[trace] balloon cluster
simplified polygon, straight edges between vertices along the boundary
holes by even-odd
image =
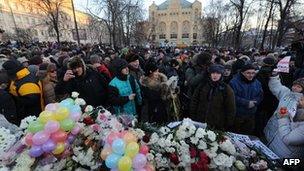
[[[148,146],[144,145],[140,146],[137,142],[137,139],[135,135],[128,131],[124,131],[119,133],[117,132],[112,132],[108,135],[106,140],[106,144],[101,152],[100,157],[104,160],[107,167],[113,171],[129,171],[133,169],[135,171],[154,171],[153,166],[148,164],[146,155],[148,154],[149,150]]]
[[[77,123],[80,118],[82,113],[80,105],[75,104],[73,99],[68,98],[64,100],[59,103],[48,104],[43,112],[41,112],[37,120],[30,123],[27,128],[28,132],[25,137],[25,141],[26,145],[30,146],[29,155],[32,157],[38,157],[45,153],[47,154],[51,153],[55,155],[58,155],[64,152],[68,147],[75,139],[75,136],[80,132],[80,128]]]

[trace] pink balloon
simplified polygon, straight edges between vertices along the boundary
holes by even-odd
[[[112,143],[114,140],[119,138],[119,134],[115,132],[111,132],[107,137],[107,141],[105,141],[109,144],[113,144]]]
[[[40,131],[36,133],[35,134],[32,139],[33,143],[34,144],[39,146],[40,145],[44,144],[49,138],[50,136],[51,135],[43,131]]]
[[[147,155],[145,154],[149,153],[149,147],[146,145],[142,145],[140,148],[139,152],[142,154]]]
[[[55,112],[57,109],[57,107],[55,103],[51,103],[47,105],[46,105],[45,109],[46,111]]]
[[[46,132],[50,134],[51,134],[58,131],[60,128],[60,124],[56,121],[51,121],[53,120],[49,121],[46,123],[44,130],[46,131],[44,132]]]
[[[52,134],[51,137],[52,140],[58,143],[59,142],[65,142],[65,141],[67,138],[67,133],[65,131],[59,130],[58,131]]]
[[[81,113],[79,112],[72,112],[74,113],[70,113],[70,117],[72,120],[77,122],[77,120],[78,122],[81,116]]]
[[[33,144],[32,137],[33,139],[33,134],[32,133],[28,133],[25,137],[25,141],[26,145],[31,146]]]
[[[133,168],[140,169],[140,168],[144,168],[147,163],[147,159],[145,155],[144,154],[140,154],[140,153],[136,155],[133,159]]]
[[[71,129],[71,133],[74,135],[77,135],[80,131],[81,129],[77,123],[72,130]]]

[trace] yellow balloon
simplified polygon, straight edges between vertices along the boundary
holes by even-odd
[[[129,158],[133,158],[138,154],[139,150],[139,146],[136,142],[132,142],[128,144],[125,151],[125,155],[131,157]]]
[[[107,156],[111,154],[112,152],[111,148],[105,148],[101,151],[100,156],[103,160],[106,160]]]
[[[58,154],[62,154],[60,153],[64,152],[65,147],[64,143],[58,143],[55,149],[54,149],[52,153],[56,155]]]
[[[45,123],[51,120],[55,120],[53,113],[49,111],[45,111],[41,112],[38,118],[38,119],[41,123]]]
[[[137,139],[135,135],[129,132],[127,132],[124,136],[123,138],[127,145],[128,144],[132,142],[137,142]]]
[[[118,165],[119,171],[130,171],[130,170],[132,166],[132,161],[130,157],[126,156],[123,157],[119,160]]]
[[[60,121],[66,119],[69,115],[69,109],[65,107],[62,107],[58,109],[54,115],[54,118],[58,121]]]

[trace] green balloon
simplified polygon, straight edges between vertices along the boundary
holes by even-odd
[[[60,128],[65,131],[70,131],[74,128],[75,122],[72,120],[68,118],[66,119],[65,119],[61,121],[60,122]]]
[[[34,133],[41,131],[44,129],[44,125],[40,122],[38,121],[34,121],[30,123],[29,122],[28,130],[29,132]]]

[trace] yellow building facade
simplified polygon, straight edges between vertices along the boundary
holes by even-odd
[[[149,7],[149,20],[152,26],[151,30],[152,34],[152,39],[154,43],[160,46],[186,46],[197,45],[201,44],[202,40],[201,30],[202,14],[202,4],[197,0],[192,3],[186,0],[167,0],[160,5],[156,5],[155,2]]]
[[[36,6],[35,0],[30,1],[28,0],[0,0],[0,29],[4,29],[5,33],[9,33],[13,34],[16,32],[16,28],[31,30],[34,39],[41,41],[56,41],[56,35],[54,30],[50,26],[47,22],[50,22],[46,16],[42,9]],[[60,15],[60,41],[75,41],[73,38],[73,30],[75,33],[75,29],[71,0],[63,0],[60,8],[62,12]],[[80,41],[84,43],[91,42],[96,42],[96,40],[91,40],[89,35],[88,27],[90,23],[91,16],[85,13],[76,10],[75,13],[79,31],[80,33],[80,37],[85,39]]]

